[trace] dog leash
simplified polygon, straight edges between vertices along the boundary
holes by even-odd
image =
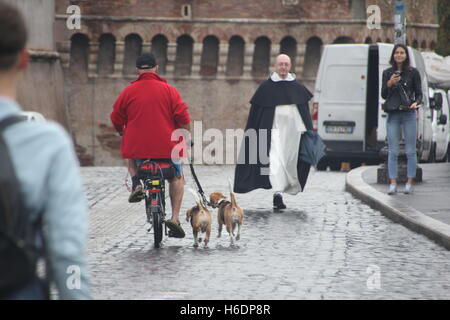
[[[192,157],[192,150],[191,152],[191,156],[187,158],[189,158],[189,164],[191,172],[191,173],[198,188],[198,191],[201,196],[203,201],[206,205],[211,206],[209,202],[210,201],[207,201],[206,197],[199,181],[196,174],[192,162],[193,164]],[[191,140],[190,144],[192,148],[193,145],[193,142]]]

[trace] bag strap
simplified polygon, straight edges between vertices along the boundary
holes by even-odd
[[[10,116],[0,121],[0,133],[1,137],[3,135],[3,131],[9,126],[19,122],[25,121],[26,120],[22,117],[17,115],[12,115],[14,116]]]
[[[17,213],[21,211],[21,203],[19,193],[19,184],[7,145],[3,136],[4,130],[10,126],[25,120],[19,116],[15,115],[6,118],[0,121],[0,148],[2,151],[0,155],[1,162],[0,171],[0,179],[5,179],[5,177],[13,178],[14,182],[7,187],[9,188],[0,188],[0,195],[3,205],[2,209],[3,211],[4,221],[2,221],[4,231],[10,234],[16,234],[23,236],[25,232],[26,224],[26,219]]]

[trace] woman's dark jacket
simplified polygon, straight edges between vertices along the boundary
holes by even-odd
[[[406,78],[406,92],[409,96],[413,102],[417,102],[418,105],[422,103],[423,95],[422,93],[421,78],[419,71],[415,68],[411,67],[401,73],[401,80],[396,84],[388,89],[387,83],[395,71],[393,67],[391,67],[383,71],[382,80],[382,88],[381,95],[383,99],[387,100],[388,98],[398,102],[400,105],[400,97],[399,88],[400,82],[404,82]],[[406,112],[404,111],[393,111],[396,112]]]

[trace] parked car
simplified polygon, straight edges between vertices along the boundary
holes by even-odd
[[[378,43],[373,45],[367,44],[339,44],[325,45],[321,59],[316,80],[312,111],[313,123],[327,146],[326,155],[317,166],[318,170],[325,170],[329,165],[332,170],[340,170],[340,162],[350,162],[351,167],[359,166],[363,162],[370,164],[379,164],[382,160],[379,155],[379,150],[385,146],[386,134],[386,121],[387,115],[382,108],[384,100],[381,96],[382,78],[383,71],[390,67],[389,61],[394,45],[386,43]],[[428,161],[432,145],[433,132],[431,122],[432,114],[429,102],[427,76],[425,72],[425,66],[422,55],[415,49],[408,47],[411,63],[420,73],[422,81],[423,102],[418,112],[418,159],[423,162]]]
[[[21,114],[22,117],[28,121],[45,122],[46,120],[44,116],[41,113],[37,112],[26,111],[22,111]]]
[[[447,93],[443,90],[430,88],[429,94],[430,100],[430,105],[433,107],[432,112],[433,143],[429,158],[429,162],[433,162],[437,161],[440,162],[449,160],[448,153],[449,153],[450,133],[450,129],[449,116],[450,112],[449,107],[449,99]]]

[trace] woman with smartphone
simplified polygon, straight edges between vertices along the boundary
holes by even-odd
[[[398,163],[399,144],[401,137],[401,131],[403,130],[407,160],[407,181],[405,185],[404,192],[406,195],[412,193],[412,186],[416,173],[417,159],[416,150],[417,132],[416,111],[422,101],[421,77],[417,69],[410,66],[410,60],[408,50],[406,46],[402,44],[396,44],[393,49],[390,60],[391,67],[383,71],[382,84],[382,96],[390,105],[397,104],[393,110],[388,111],[387,125],[388,155],[388,170],[390,182],[388,192],[389,196],[397,193]]]

